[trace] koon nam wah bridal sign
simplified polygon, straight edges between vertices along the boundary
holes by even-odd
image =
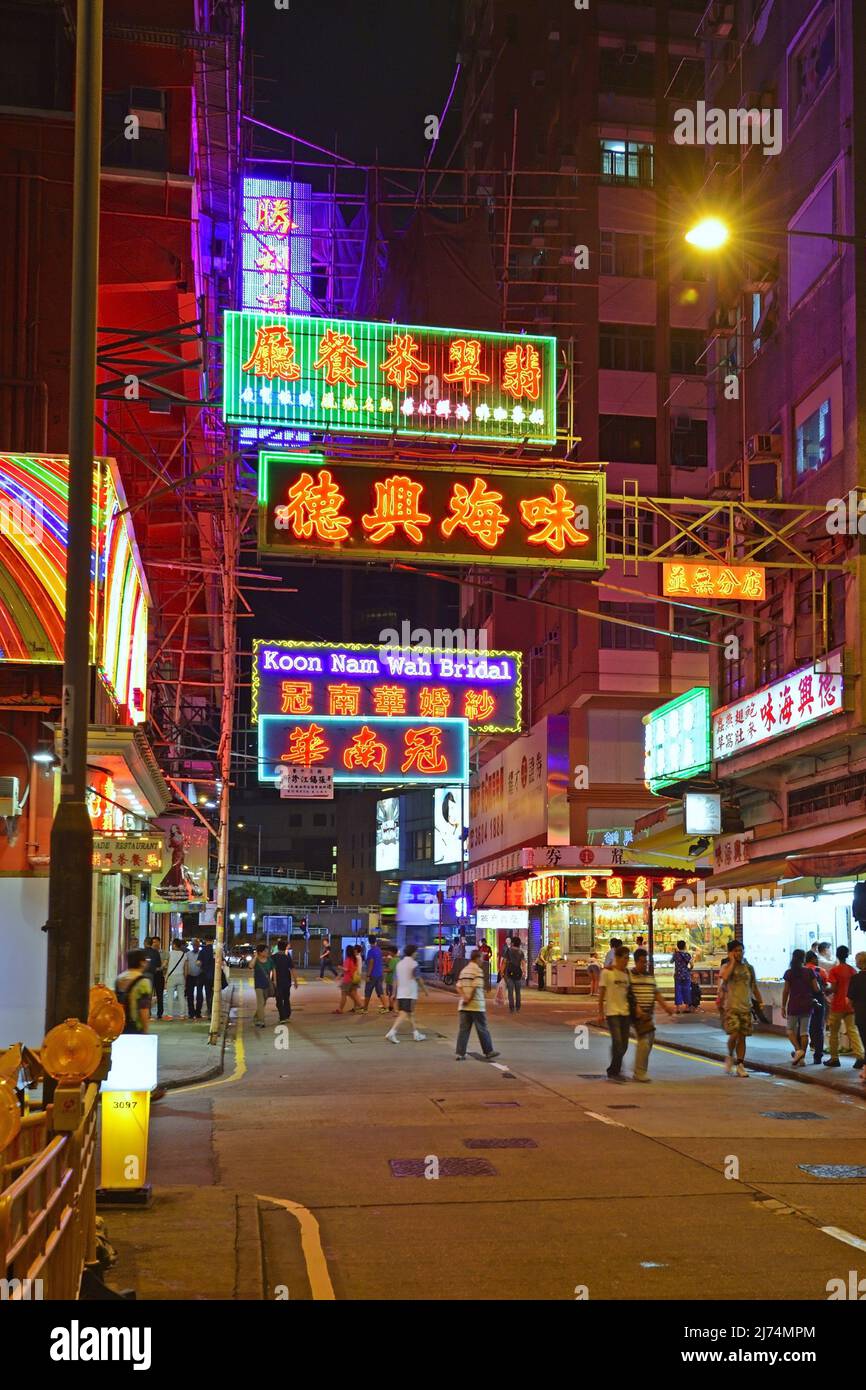
[[[485,563],[598,571],[604,567],[605,478],[602,472],[539,468],[529,470],[413,465],[389,462],[334,461],[318,454],[262,452],[259,459],[259,551],[298,557],[304,554],[352,559],[414,559],[457,564]]]

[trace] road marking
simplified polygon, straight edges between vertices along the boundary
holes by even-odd
[[[824,1226],[820,1228],[823,1233],[827,1234],[833,1238],[856,1248],[862,1251],[866,1252],[866,1240],[856,1236],[840,1228],[828,1226]]]
[[[712,1059],[696,1054],[684,1052],[678,1049],[662,1044],[656,1044],[652,1050],[680,1057],[686,1060],[701,1062],[714,1067],[724,1069],[724,1062]]]
[[[301,1204],[290,1200],[260,1194],[256,1194],[256,1200],[272,1203],[291,1213],[296,1219],[300,1227],[302,1247],[312,1298],[317,1301],[335,1301],[335,1295],[321,1241],[319,1225],[311,1211]]]
[[[487,1064],[503,1072],[506,1072],[510,1070],[508,1066],[494,1061]]]
[[[219,1077],[209,1081],[171,1089],[187,1095],[196,1090],[234,1083],[242,1078],[247,1071],[243,1033],[243,1018],[239,1015],[234,1044],[234,1052],[235,1068],[231,1075]]]
[[[608,1125],[623,1128],[627,1128],[627,1126],[612,1118],[595,1112],[585,1111],[586,1115]]]

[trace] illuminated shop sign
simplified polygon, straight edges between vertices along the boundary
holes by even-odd
[[[467,830],[464,819],[465,794],[461,789],[437,788],[433,793],[434,864],[460,863],[468,857]]]
[[[375,867],[378,872],[391,871],[399,868],[400,850],[400,797],[388,797],[377,801],[375,853]]]
[[[252,717],[255,723],[260,715],[416,716],[424,719],[451,717],[466,718],[473,732],[507,732],[520,730],[522,653],[509,651],[473,652],[415,648],[394,648],[365,644],[335,644],[253,640]]]
[[[517,906],[530,906],[556,899],[571,898],[602,901],[611,899],[648,900],[664,892],[670,892],[687,880],[679,876],[651,876],[646,873],[626,875],[618,874],[595,874],[588,871],[580,875],[544,875],[508,883],[506,892],[507,904]]]
[[[712,742],[713,758],[721,760],[750,749],[782,735],[797,731],[820,720],[842,712],[844,707],[844,682],[841,670],[820,670],[808,665],[742,699],[714,712],[712,716]]]
[[[766,598],[766,572],[764,567],[755,565],[745,566],[676,561],[663,563],[663,596],[668,597],[714,598],[735,601],[745,600],[762,601]]]
[[[242,265],[242,308],[253,311],[285,314],[291,312],[308,313],[311,306],[312,234],[312,186],[287,180],[246,175],[243,180],[243,221],[241,237]]]
[[[696,687],[644,716],[645,734],[645,784],[654,792],[674,782],[707,773],[710,768],[710,691],[704,687]]]
[[[28,662],[62,663],[66,614],[66,555],[68,536],[68,458],[64,456],[0,455],[0,659]],[[90,655],[123,721],[136,725],[145,719],[148,594],[121,486],[107,460],[97,460],[94,469],[92,529]]]
[[[603,473],[548,469],[472,468],[461,465],[444,467],[377,462],[335,461],[318,454],[306,455],[264,451],[259,456],[259,549],[266,554],[333,556],[346,559],[422,559],[440,563],[526,565],[575,570],[599,570],[605,565],[604,538],[605,481]]]
[[[468,779],[468,721],[460,718],[427,719],[396,716],[357,718],[323,715],[315,717],[259,714],[259,781],[272,782],[286,763],[307,766],[323,763],[334,768],[334,783],[416,784],[465,783]]]
[[[163,842],[162,874],[154,873],[150,886],[150,911],[155,912],[178,911],[200,911],[208,905],[208,869],[209,835],[207,827],[189,817],[165,817],[152,823],[162,832]]]
[[[224,418],[228,424],[299,428],[341,434],[375,433],[545,445],[556,443],[556,340],[551,337],[245,311],[227,311],[224,324]]]
[[[95,871],[106,873],[129,873],[148,874],[157,872],[161,869],[163,861],[163,836],[118,835],[114,836],[94,836],[92,864]]]

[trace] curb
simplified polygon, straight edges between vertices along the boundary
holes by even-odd
[[[264,1251],[259,1200],[251,1193],[239,1192],[236,1196],[236,1282],[233,1298],[242,1301],[263,1301],[265,1297],[264,1288]]]
[[[210,1066],[200,1071],[180,1077],[175,1077],[158,1083],[165,1091],[176,1090],[190,1085],[197,1084],[210,1080],[222,1074],[225,1067],[225,1053],[228,1027],[231,1020],[231,1011],[233,1004],[236,984],[232,983],[230,996],[224,1012],[224,1018],[221,1029],[221,1041],[219,1059]]]

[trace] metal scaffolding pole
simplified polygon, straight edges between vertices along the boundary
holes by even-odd
[[[69,500],[60,769],[60,800],[51,832],[50,849],[46,1006],[46,1031],[69,1017],[87,1018],[90,977],[92,890],[92,827],[87,808],[87,744],[90,698],[90,609],[97,326],[99,203],[101,135],[103,0],[79,0],[76,24],[76,65],[69,433]]]
[[[218,755],[221,781],[219,807],[217,880],[215,889],[216,917],[214,949],[214,984],[208,1043],[216,1044],[221,1022],[221,978],[225,941],[225,925],[227,916],[230,803],[235,695],[236,690],[237,580],[240,528],[235,491],[235,459],[228,457],[225,466],[223,493],[223,561],[222,574],[223,612],[223,658],[222,667],[223,687]]]

